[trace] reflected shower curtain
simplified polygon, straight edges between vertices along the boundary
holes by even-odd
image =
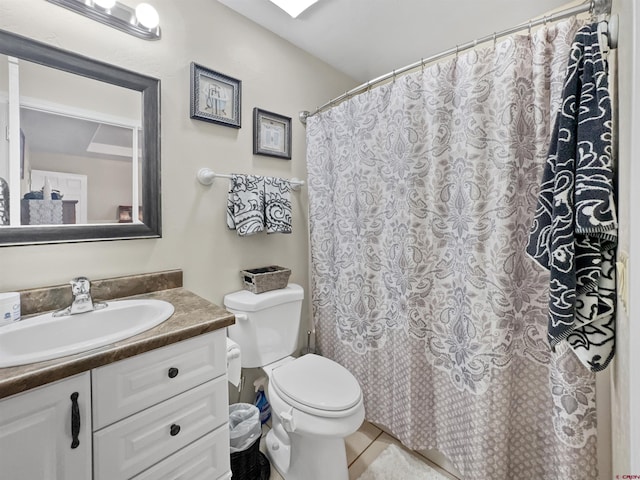
[[[477,50],[402,77],[309,118],[307,128],[312,270],[312,302],[320,352],[351,370],[363,388],[367,418],[383,427],[412,449],[437,449],[451,459],[466,479],[489,480],[536,479],[597,479],[595,387],[594,378],[564,345],[552,353],[546,340],[548,276],[525,255],[525,248],[550,135],[553,114],[558,106],[569,52],[578,24],[574,19]]]

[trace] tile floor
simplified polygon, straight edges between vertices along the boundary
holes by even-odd
[[[356,480],[364,471],[382,452],[389,444],[393,443],[408,451],[396,439],[384,432],[374,425],[365,421],[359,430],[347,438],[345,442],[346,446],[347,460],[349,464],[349,480]],[[447,477],[453,480],[458,480],[458,478],[434,464],[424,457],[414,452],[410,452],[415,456],[435,470]],[[271,472],[270,480],[282,480],[282,476],[272,467]],[[268,430],[269,426],[265,425],[263,429],[263,439]]]

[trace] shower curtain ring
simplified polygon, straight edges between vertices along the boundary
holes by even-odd
[[[421,58],[421,68],[422,72],[424,72],[425,66],[424,62],[424,58],[422,56]]]
[[[392,72],[393,79],[393,83],[395,83],[396,79],[396,73],[395,68]]]
[[[494,48],[497,44],[497,34],[495,31],[493,34],[493,38]]]
[[[532,27],[532,20],[529,20],[528,25],[528,36],[531,37]]]
[[[459,53],[459,45],[456,45],[455,56],[457,60]]]
[[[548,18],[546,15],[543,18],[543,23],[545,27],[547,26]]]
[[[478,39],[474,39],[473,43],[473,47],[472,52],[475,56],[475,60],[473,61],[477,62],[479,58],[477,49],[476,48],[478,44]]]

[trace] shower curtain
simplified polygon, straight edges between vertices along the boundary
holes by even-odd
[[[363,389],[367,419],[383,427],[412,449],[439,449],[470,480],[554,479],[580,480],[597,479],[595,380],[564,344],[551,353],[546,339],[548,274],[526,256],[525,249],[554,116],[559,104],[570,47],[580,23],[574,19],[477,49],[374,88],[308,120],[307,128],[312,274],[312,305],[320,353],[341,363],[355,375]]]

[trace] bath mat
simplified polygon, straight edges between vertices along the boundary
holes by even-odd
[[[449,480],[447,477],[434,470],[425,463],[416,458],[395,445],[390,444],[358,478],[360,480]]]

